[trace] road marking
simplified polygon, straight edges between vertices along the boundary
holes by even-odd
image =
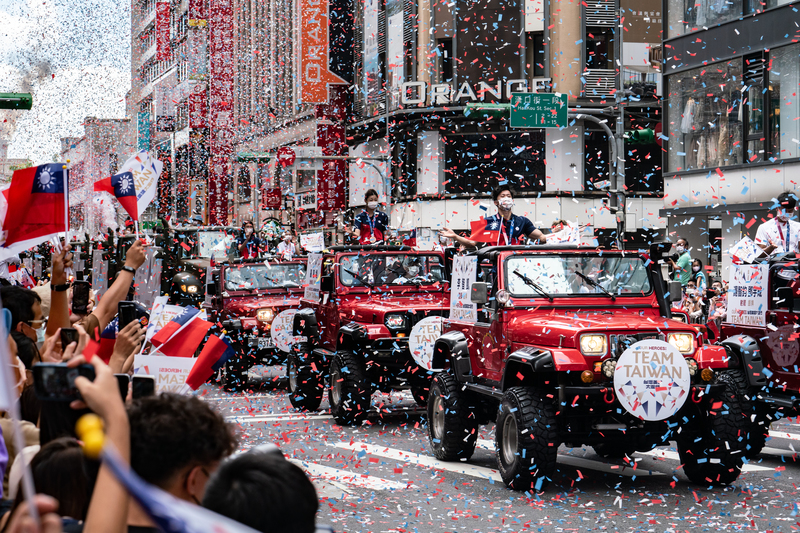
[[[775,430],[769,430],[769,436],[773,438],[777,438],[795,440],[800,441],[800,434],[784,432]]]
[[[311,462],[308,462],[295,459],[288,459],[303,469],[310,476],[333,482],[343,483],[370,490],[400,490],[413,487],[413,485],[396,481],[389,480],[339,469]]]
[[[647,452],[635,452],[638,454],[673,460],[682,465],[682,462],[678,453],[673,451],[661,448],[657,448]],[[744,473],[762,471],[773,471],[775,468],[766,467],[750,463],[744,463],[741,471]]]
[[[760,453],[762,454],[778,456],[794,456],[799,452],[789,449],[781,449],[770,447],[764,447]]]
[[[377,446],[359,442],[339,442],[333,446],[357,452],[364,451],[369,454],[428,468],[453,472],[483,479],[489,479],[502,482],[502,478],[497,470],[461,462],[444,462],[432,457],[381,446]]]
[[[254,423],[274,421],[291,421],[314,420],[325,420],[334,418],[329,414],[322,413],[318,414],[292,413],[287,413],[285,414],[281,414],[258,416],[236,416],[226,417],[226,421],[237,423]]]
[[[656,471],[648,470],[642,467],[634,468],[628,465],[622,464],[606,463],[601,461],[560,453],[558,456],[558,463],[567,464],[574,467],[580,467],[611,474],[629,477],[648,477],[665,476],[666,474]]]

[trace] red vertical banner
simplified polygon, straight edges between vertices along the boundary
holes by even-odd
[[[340,210],[345,208],[346,160],[323,160],[322,169],[317,172],[317,210],[322,211]],[[335,123],[320,123],[317,127],[317,145],[321,147],[323,156],[330,155],[346,155],[346,149],[344,125]]]
[[[207,117],[208,111],[208,94],[204,83],[198,83],[192,88],[192,92],[189,97],[189,126],[193,129],[202,129],[208,127]]]
[[[188,9],[188,25],[191,27],[202,27],[206,26],[208,16],[206,6],[206,0],[189,0]]]
[[[328,0],[300,0],[300,34],[301,38],[300,57],[300,100],[304,103],[329,103],[328,84],[347,84],[344,80],[329,70],[329,7]]]
[[[208,123],[209,129],[208,146],[212,159],[212,163],[209,176],[209,194],[208,203],[210,224],[226,224],[228,217],[228,194],[230,170],[230,159],[233,153],[234,128],[233,105],[233,84],[234,78],[233,63],[233,13],[232,0],[210,0],[209,9],[209,55],[210,62]]]
[[[156,41],[156,61],[169,61],[171,57],[170,28],[170,1],[158,1],[156,4],[156,17],[155,21]]]

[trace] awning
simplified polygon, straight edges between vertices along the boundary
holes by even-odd
[[[702,217],[718,217],[722,215],[731,215],[736,213],[740,213],[757,211],[767,213],[773,204],[772,200],[767,202],[759,202],[735,204],[722,204],[664,209],[659,210],[659,217],[687,216]]]

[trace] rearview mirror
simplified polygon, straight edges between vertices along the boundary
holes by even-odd
[[[212,282],[206,285],[206,291],[207,295],[212,296],[216,296],[217,294],[217,284]]]
[[[483,282],[474,282],[471,286],[471,302],[479,305],[487,303],[488,299],[488,287],[487,283]]]
[[[775,306],[779,308],[785,308],[790,310],[794,310],[794,293],[792,287],[781,287],[776,290]]]
[[[320,291],[323,292],[333,293],[334,289],[334,281],[332,275],[328,275],[326,276],[322,276],[320,282]]]
[[[668,301],[671,303],[678,302],[682,300],[682,284],[678,281],[669,281],[668,284]]]

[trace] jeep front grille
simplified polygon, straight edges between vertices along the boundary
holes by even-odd
[[[610,348],[612,357],[617,358],[629,347],[639,341],[652,339],[665,340],[665,335],[662,333],[652,332],[650,333],[644,333],[625,335],[627,334],[613,334],[609,336]]]
[[[432,316],[440,316],[444,317],[449,312],[449,308],[447,309],[423,310],[418,310],[415,312],[407,312],[407,316],[409,317],[410,327],[412,327],[424,318]]]

